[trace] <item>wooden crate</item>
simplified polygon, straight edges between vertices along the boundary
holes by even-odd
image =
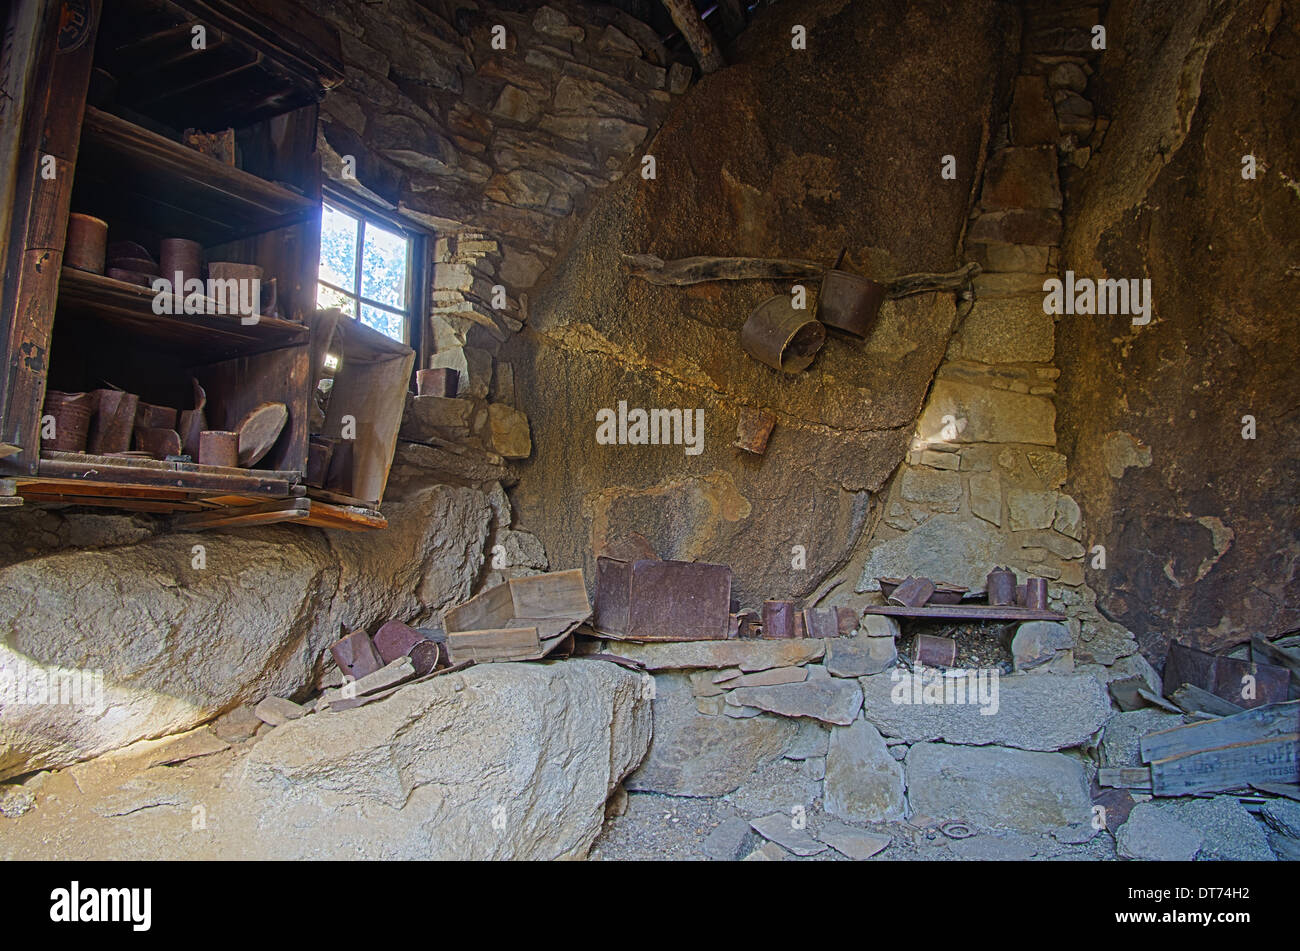
[[[581,568],[512,579],[485,591],[461,605],[444,612],[443,619],[453,663],[471,660],[482,662],[539,659],[558,647],[572,631],[592,615]]]

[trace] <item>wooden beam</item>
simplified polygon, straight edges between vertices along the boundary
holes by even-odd
[[[245,527],[305,519],[309,513],[311,503],[303,498],[189,514],[175,517],[172,522],[175,528],[193,531],[227,527]]]
[[[701,17],[692,0],[661,0],[670,16],[697,60],[702,73],[709,74],[725,66],[725,61],[710,30]]]

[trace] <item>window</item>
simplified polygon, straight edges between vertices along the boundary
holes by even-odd
[[[317,305],[322,308],[336,307],[349,316],[398,341],[411,344],[411,328],[418,325],[418,313],[415,299],[413,273],[415,236],[388,222],[327,200],[322,206],[321,249]]]

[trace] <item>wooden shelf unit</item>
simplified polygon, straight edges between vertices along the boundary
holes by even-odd
[[[343,78],[338,34],[321,19],[267,0],[32,0],[41,8],[35,16],[10,15],[5,27],[22,31],[14,46],[31,54],[5,66],[6,88],[22,87],[24,107],[18,127],[0,130],[5,159],[14,158],[15,202],[3,210],[6,284],[0,308],[0,332],[9,372],[0,389],[0,497],[35,503],[67,503],[179,514],[178,527],[207,528],[289,521],[357,531],[387,524],[365,499],[305,499],[309,417],[321,344],[308,323],[314,310],[320,238],[320,165],[315,148],[318,101]],[[208,428],[231,429],[259,401],[282,401],[289,409],[289,424],[258,468],[231,469],[174,461],[42,451],[39,433],[45,390],[121,387],[152,403],[189,409],[194,379],[207,391]],[[201,243],[206,259],[258,264],[277,285],[278,315],[247,324],[231,314],[155,314],[153,289],[61,266],[68,216],[74,210],[107,220],[110,241],[135,240],[156,255],[161,238],[184,237]],[[233,125],[241,168],[225,164],[180,143],[185,127],[214,132]],[[207,33],[202,49],[190,43],[198,25]],[[41,174],[50,154],[56,159],[56,176]]]

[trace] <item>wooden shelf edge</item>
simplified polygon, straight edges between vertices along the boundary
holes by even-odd
[[[891,605],[865,607],[862,613],[914,619],[952,620],[1025,620],[1066,621],[1066,615],[1051,611],[1012,606],[964,605],[943,605],[925,606],[917,608]]]

